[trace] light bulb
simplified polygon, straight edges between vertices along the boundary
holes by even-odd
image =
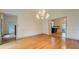
[[[46,12],[45,10],[42,10],[41,16],[44,16]]]
[[[37,14],[36,13],[36,18],[39,19],[40,19],[39,15]]]
[[[47,19],[50,15],[47,13],[45,19]]]

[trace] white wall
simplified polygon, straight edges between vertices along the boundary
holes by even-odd
[[[36,20],[35,13],[35,11],[29,10],[2,10],[2,12],[11,14],[16,15],[18,19],[17,20],[17,38],[20,38],[33,35],[40,34],[42,33],[42,26],[41,28],[42,24],[41,21]]]
[[[47,20],[49,20],[61,17],[67,16],[67,38],[69,38],[78,39],[79,41],[79,10],[56,10],[52,11],[54,10],[51,11],[50,9],[49,13],[51,13],[51,17]],[[43,31],[45,31],[43,32],[47,34],[48,32],[48,25],[47,27],[48,22],[46,20],[42,23],[44,24],[43,28],[44,27]],[[47,22],[47,23],[46,24],[46,22]]]
[[[29,36],[37,34],[44,33],[48,34],[48,20],[50,20],[56,18],[67,16],[67,36],[68,38],[72,38],[79,39],[79,10],[48,10],[48,11],[50,14],[51,15],[49,19],[44,21],[38,21],[35,16],[35,13],[37,13],[33,10],[2,10],[3,12],[13,14],[17,16],[18,17],[17,24],[18,25],[17,30],[17,37],[20,38],[22,37]]]
[[[6,27],[2,28],[6,31],[2,33],[5,33],[3,34],[9,33],[9,27],[7,26],[9,26],[12,24],[11,28],[12,26],[12,29],[11,31],[14,33],[15,33],[15,31],[14,27],[17,23],[17,17],[13,15],[10,15],[6,14],[8,15],[4,14],[4,18],[5,24],[2,24]],[[9,24],[10,22],[11,24]]]
[[[67,24],[68,22],[67,31],[67,37],[69,38],[78,39],[79,41],[79,10],[77,13],[75,10],[75,13],[73,12],[68,15],[68,19]]]

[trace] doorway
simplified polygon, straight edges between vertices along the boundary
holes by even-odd
[[[61,18],[57,18],[55,19],[49,20],[48,25],[49,35],[55,35],[56,33],[56,36],[61,36],[63,32],[64,33],[66,34],[67,32],[67,17],[59,17]],[[66,37],[64,35],[63,33],[63,37]]]
[[[16,29],[17,25],[17,16],[9,14],[3,13],[1,13],[0,16],[0,21],[1,19],[0,24],[1,24],[0,29],[0,43],[2,44],[7,43],[11,41],[16,40],[16,33],[17,27]]]
[[[52,41],[55,41],[53,42],[57,41],[57,43],[60,43],[61,42],[63,46],[61,47],[65,48],[66,48],[65,44],[66,44],[67,30],[67,17],[61,17],[59,18],[54,19],[50,20],[49,19],[48,26],[48,31],[50,36],[56,39]],[[61,44],[59,45],[61,46]]]

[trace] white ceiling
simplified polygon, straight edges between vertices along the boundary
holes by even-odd
[[[30,10],[30,12],[34,11],[32,12],[37,12],[39,10],[43,10],[41,9],[0,9],[1,14],[2,13],[5,13],[14,14],[14,15],[20,12],[24,12],[24,13],[28,11],[29,12]],[[79,13],[79,9],[46,9],[46,11],[50,13],[53,12],[68,12],[66,13],[70,12],[69,13],[75,12],[73,13]]]

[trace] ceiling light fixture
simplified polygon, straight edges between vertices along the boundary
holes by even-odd
[[[50,16],[48,12],[45,10],[39,10],[36,15],[36,18],[38,19],[45,20],[43,19],[48,19],[49,15]]]

